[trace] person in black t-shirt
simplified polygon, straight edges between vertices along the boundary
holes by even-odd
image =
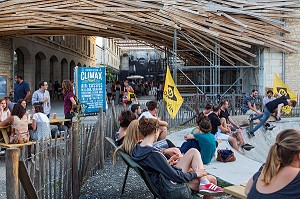
[[[220,109],[220,114],[219,116],[222,126],[230,129],[233,135],[237,140],[238,142],[238,146],[248,151],[254,148],[253,146],[247,143],[246,142],[244,137],[242,133],[242,128],[234,122],[235,121],[231,118],[229,113],[228,110],[229,105],[228,100],[223,100],[220,104],[221,108]]]
[[[221,122],[219,117],[220,111],[220,106],[213,106],[212,108],[213,112],[207,116],[210,119],[212,127],[211,133],[215,135],[215,137],[216,141],[220,140],[229,141],[234,149],[238,151],[240,153],[236,138],[232,137],[230,134],[231,132],[229,128],[226,128],[221,125]]]
[[[254,136],[254,132],[260,128],[268,119],[273,111],[277,108],[276,120],[277,119],[279,119],[281,114],[280,112],[282,107],[288,105],[294,107],[296,106],[296,101],[294,100],[289,100],[285,97],[287,96],[282,96],[270,102],[269,102],[265,105],[263,113],[259,115],[254,117],[250,117],[249,120],[251,121],[262,118],[260,122],[251,130],[247,133],[251,136]]]

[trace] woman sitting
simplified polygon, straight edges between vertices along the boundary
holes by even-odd
[[[258,198],[265,199],[298,199],[300,196],[300,131],[292,129],[288,129],[279,133],[276,138],[276,143],[271,146],[266,162],[259,170],[249,181],[246,186],[245,191],[248,199],[254,199]]]
[[[28,124],[27,113],[26,115],[26,110],[22,104],[24,101],[26,105],[26,102],[23,100],[21,100],[21,103],[19,103],[15,104],[12,111],[12,116],[8,117],[8,118],[1,122],[0,121],[0,126],[4,126],[10,123],[12,131],[10,137],[10,143],[13,144],[21,144],[25,143],[29,141]]]
[[[116,131],[116,142],[117,146],[119,146],[123,143],[125,135],[126,135],[127,129],[127,128],[131,122],[132,121],[135,119],[135,115],[130,111],[126,110],[128,111],[122,111],[118,119],[120,122],[120,127],[118,131],[117,133]]]
[[[51,132],[49,118],[45,115],[43,111],[43,107],[42,103],[34,103],[32,111],[33,111],[32,126],[32,130],[30,130],[30,139],[35,141],[39,140],[40,141],[48,139],[52,138],[51,137]]]
[[[1,98],[0,101],[0,122],[4,121],[4,120],[10,116],[11,116],[11,113],[9,109],[8,108],[7,102],[6,100]]]
[[[192,133],[190,134],[185,135],[184,137],[187,141],[188,142],[184,142],[180,148],[181,153],[186,153],[189,149],[194,148],[196,148],[200,153],[204,164],[209,164],[214,156],[216,148],[216,144],[214,135],[210,133],[212,127],[210,121],[206,119],[202,119],[199,124],[199,128],[197,128],[193,129]]]
[[[131,153],[132,159],[139,164],[142,168],[146,170],[158,192],[161,193],[162,191],[158,185],[159,179],[159,174],[163,175],[170,180],[180,183],[187,182],[192,190],[199,190],[203,192],[214,193],[223,192],[223,189],[211,183],[210,181],[216,181],[215,177],[211,176],[208,177],[205,169],[203,166],[202,160],[199,151],[195,149],[191,149],[186,152],[181,159],[175,156],[170,158],[169,163],[163,154],[153,147],[153,143],[157,141],[159,134],[159,127],[157,119],[142,117],[139,122],[139,128],[140,132],[144,137],[143,141],[135,145]]]

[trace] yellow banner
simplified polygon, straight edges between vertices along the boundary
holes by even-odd
[[[274,75],[274,83],[273,90],[274,96],[276,93],[280,93],[278,94],[286,96],[287,99],[296,100],[297,100],[297,96],[295,94],[288,86],[284,84],[280,78],[275,74]],[[287,114],[289,114],[292,108],[291,106],[285,106],[284,108],[283,106],[281,110]]]
[[[166,107],[168,111],[168,112],[171,116],[174,119],[183,102],[184,101],[177,88],[174,82],[170,72],[169,67],[167,67],[166,77],[165,82],[163,96],[163,98],[166,102]]]

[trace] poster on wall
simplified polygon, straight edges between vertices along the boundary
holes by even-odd
[[[82,105],[82,114],[86,116],[90,115],[94,115],[98,114],[100,106],[105,110],[106,110],[106,73],[105,67],[76,67],[74,71],[74,80],[75,80],[74,84],[75,90],[74,88],[75,93],[79,100]]]
[[[0,74],[0,97],[6,97],[7,95],[7,75],[4,75]]]

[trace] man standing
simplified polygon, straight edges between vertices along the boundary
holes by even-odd
[[[288,105],[294,107],[296,106],[296,101],[294,100],[289,100],[285,97],[287,96],[282,96],[278,98],[272,101],[271,101],[265,105],[263,113],[262,113],[255,117],[251,117],[249,118],[250,122],[254,120],[262,118],[260,122],[252,129],[249,130],[248,133],[250,136],[251,137],[255,136],[254,133],[257,130],[267,121],[271,114],[275,109],[277,109],[276,118],[278,120],[280,119],[281,109],[284,106]]]
[[[51,106],[50,101],[50,95],[47,89],[48,89],[48,85],[46,81],[41,81],[39,84],[39,90],[37,90],[33,93],[32,98],[32,106],[35,103],[42,103],[43,105],[44,112],[48,117],[49,119],[50,115]]]
[[[23,76],[21,75],[17,75],[14,77],[16,82],[14,86],[14,98],[13,102],[16,103],[20,99],[24,99],[26,101],[28,100],[31,93],[30,90],[29,84],[25,81],[23,80]]]
[[[157,115],[158,109],[157,102],[155,101],[150,101],[146,103],[146,104],[148,111],[142,113],[138,119],[139,121],[144,115],[147,118],[154,118],[158,120],[159,128],[160,136],[159,134],[158,141],[161,140],[166,139],[167,133],[167,128],[168,124],[167,122],[160,119]]]
[[[259,115],[261,112],[260,111],[256,109],[255,100],[258,95],[258,91],[255,89],[253,89],[251,95],[245,98],[244,102],[243,103],[243,114],[248,115],[254,114],[255,115]]]
[[[112,103],[109,101],[111,101],[112,93],[112,83],[109,81],[107,81],[106,84],[106,89],[107,95],[108,103]]]
[[[240,146],[244,149],[248,151],[254,148],[253,146],[247,143],[246,142],[244,136],[243,136],[241,127],[234,122],[229,113],[228,110],[229,105],[228,100],[225,100],[220,103],[221,108],[220,109],[220,114],[219,116],[222,126],[226,128],[229,128],[238,141],[238,146]]]

